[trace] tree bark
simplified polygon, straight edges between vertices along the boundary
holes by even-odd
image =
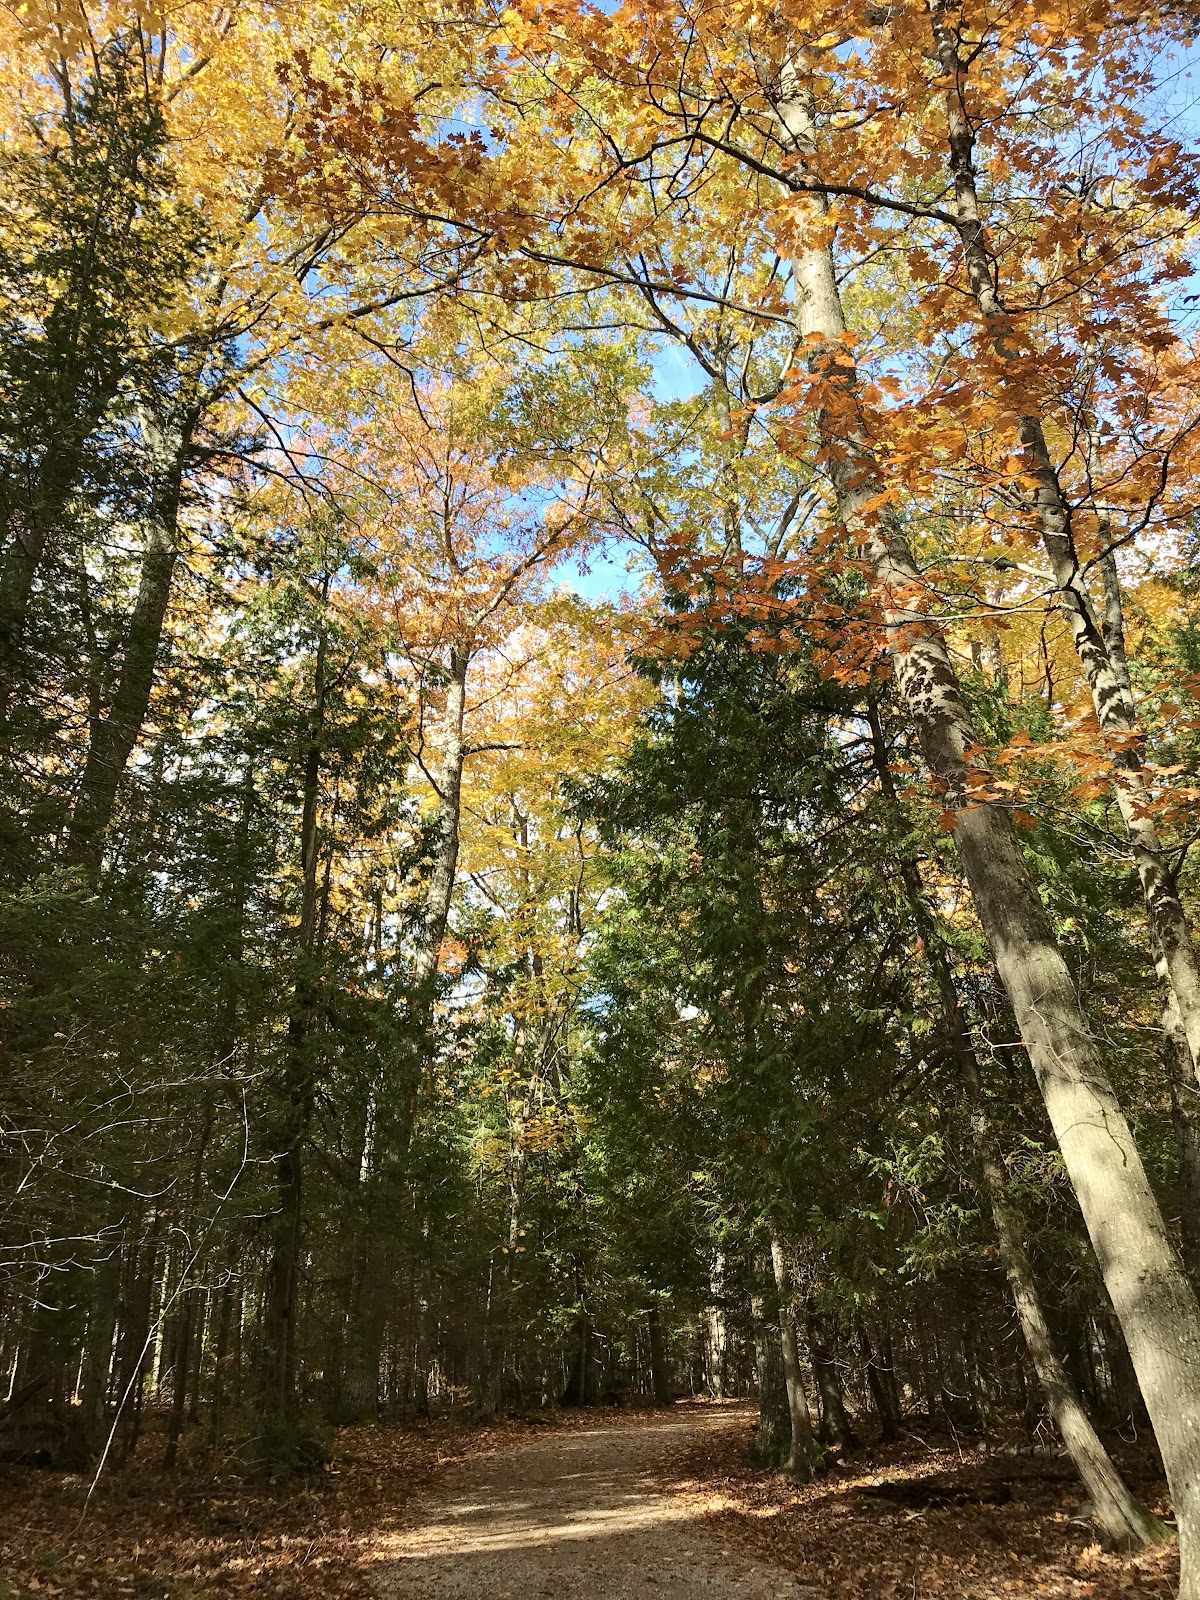
[[[860,1352],[870,1393],[880,1421],[882,1438],[886,1443],[899,1439],[902,1429],[902,1415],[899,1392],[889,1354],[881,1361],[873,1346],[864,1321],[859,1316],[856,1321],[856,1329]]]
[[[715,1400],[725,1396],[728,1334],[721,1298],[723,1294],[724,1260],[722,1251],[716,1251],[710,1267],[710,1291],[712,1298],[703,1313],[703,1323],[708,1361],[708,1379],[710,1392]]]
[[[313,961],[316,955],[319,918],[318,870],[320,789],[325,731],[327,631],[323,615],[314,668],[314,699],[310,716],[303,785],[300,846],[302,873],[301,909],[297,934],[297,971],[284,1050],[283,1103],[276,1142],[276,1214],[271,1245],[263,1329],[261,1410],[267,1426],[282,1430],[296,1421],[295,1348],[299,1293],[304,1195],[304,1143],[311,1120],[314,1084],[310,1056],[314,1003]],[[321,602],[327,605],[330,581],[326,575]]]
[[[993,803],[972,799],[971,779],[983,772],[971,752],[977,743],[958,678],[942,635],[923,609],[921,578],[899,522],[883,497],[884,485],[857,421],[858,378],[848,346],[831,249],[825,242],[798,253],[794,263],[798,325],[817,392],[816,420],[841,524],[861,550],[874,576],[896,680],[933,776],[943,787],[954,821],[954,837],[984,930],[1029,1056],[1110,1297],[1120,1319],[1158,1441],[1180,1526],[1185,1600],[1200,1597],[1200,1309],[1174,1250],[1123,1112],[1109,1084],[1069,974],[1006,812]],[[778,109],[799,153],[812,151],[811,104],[800,91]],[[826,230],[822,207],[814,200],[813,227]]]
[[[822,1444],[836,1446],[844,1450],[852,1448],[857,1442],[847,1413],[836,1361],[828,1344],[821,1318],[811,1303],[805,1308],[809,1351],[821,1404],[821,1418],[818,1438]]]
[[[804,1386],[796,1331],[790,1305],[792,1289],[785,1253],[780,1238],[773,1236],[771,1242],[771,1262],[779,1302],[778,1316],[783,1366],[790,1423],[790,1448],[785,1464],[786,1470],[804,1482],[811,1481],[821,1463],[822,1453],[812,1428],[809,1406]]]
[[[1046,1318],[1024,1242],[1026,1225],[1011,1195],[998,1142],[988,1111],[975,1049],[963,1013],[953,973],[925,897],[918,869],[911,856],[901,855],[899,865],[906,898],[924,948],[926,962],[934,978],[953,1063],[968,1100],[975,1152],[997,1233],[999,1250],[1029,1357],[1044,1392],[1053,1421],[1090,1498],[1094,1520],[1106,1546],[1125,1550],[1163,1539],[1163,1525],[1133,1499],[1100,1440],[1067,1373]],[[871,700],[868,709],[874,764],[884,798],[894,811],[898,804],[877,707]]]
[[[185,1419],[187,1393],[191,1370],[197,1306],[197,1286],[191,1285],[184,1289],[181,1296],[177,1320],[172,1379],[172,1401],[168,1419],[167,1440],[163,1461],[164,1470],[173,1470],[177,1462],[178,1448]]]
[[[449,652],[440,752],[435,775],[437,840],[413,968],[408,1008],[412,1038],[401,1083],[385,1085],[379,1097],[376,1130],[364,1195],[363,1244],[353,1282],[347,1330],[347,1357],[339,1411],[346,1421],[377,1414],[380,1365],[392,1284],[391,1243],[416,1115],[429,1026],[434,1002],[439,952],[445,936],[456,879],[460,829],[462,782],[466,756],[465,721],[471,648],[467,642],[455,641]]]
[[[1101,576],[1105,584],[1105,623],[1097,615],[1076,547],[1072,506],[1062,487],[1040,416],[1024,408],[1018,418],[1018,436],[1027,456],[1034,485],[1034,504],[1059,601],[1089,687],[1099,726],[1109,738],[1117,770],[1114,794],[1127,832],[1146,907],[1151,943],[1176,1003],[1196,1073],[1200,1074],[1200,968],[1176,883],[1153,814],[1153,800],[1146,785],[1140,756],[1136,709],[1129,686],[1115,564],[1110,552]],[[975,136],[965,110],[967,67],[961,56],[957,32],[942,0],[931,8],[935,48],[945,80],[950,162],[959,235],[971,290],[981,314],[993,354],[1003,363],[1015,354],[1011,318],[998,290],[978,198],[974,160]]]
[[[1163,1031],[1172,1118],[1178,1160],[1181,1249],[1183,1260],[1194,1287],[1200,1287],[1200,1093],[1193,1070],[1192,1059],[1173,998],[1169,994],[1164,1002]]]
[[[779,1334],[781,1324],[767,1311],[766,1298],[760,1291],[752,1297],[750,1310],[753,1324],[758,1387],[759,1415],[756,1438],[750,1452],[751,1464],[763,1470],[794,1472],[794,1429],[791,1417],[791,1394],[787,1383],[784,1360]],[[795,1472],[807,1482],[810,1474]]]

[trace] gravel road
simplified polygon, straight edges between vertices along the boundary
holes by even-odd
[[[685,1446],[697,1430],[728,1425],[728,1415],[708,1419],[693,1413],[629,1424],[550,1433],[453,1469],[432,1497],[417,1506],[417,1525],[392,1540],[374,1577],[381,1600],[617,1600],[635,1596],[663,1600],[817,1600],[816,1592],[783,1570],[756,1563],[725,1549],[686,1500],[665,1492],[655,1484],[663,1463]]]

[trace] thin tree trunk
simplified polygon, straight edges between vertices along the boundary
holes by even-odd
[[[81,1390],[80,1420],[85,1452],[90,1461],[102,1446],[107,1424],[107,1398],[116,1328],[121,1272],[121,1253],[114,1243],[108,1256],[96,1266],[85,1348],[85,1357]]]
[[[460,831],[462,781],[466,755],[465,724],[470,645],[456,641],[449,654],[439,762],[435,773],[437,842],[425,903],[420,937],[414,959],[408,1012],[413,1042],[402,1082],[384,1086],[379,1098],[377,1127],[365,1189],[361,1268],[354,1278],[347,1332],[347,1356],[342,1388],[341,1414],[350,1421],[377,1411],[379,1376],[392,1282],[392,1235],[415,1122],[429,1026],[433,1009],[439,954],[445,935],[456,879]]]
[[[228,1279],[220,1291],[215,1342],[213,1346],[213,1378],[210,1423],[210,1431],[213,1442],[218,1443],[222,1437],[227,1391],[226,1375],[230,1360],[229,1353],[230,1337],[237,1300],[237,1288],[233,1275],[236,1262],[231,1253],[227,1265]]]
[[[117,1397],[127,1408],[120,1419],[121,1435],[118,1444],[118,1462],[123,1461],[136,1448],[140,1427],[142,1399],[150,1354],[148,1343],[152,1324],[153,1300],[163,1216],[156,1210],[146,1239],[133,1242],[124,1265],[125,1287],[122,1296],[117,1354]]]
[[[180,1300],[174,1348],[172,1401],[168,1421],[167,1442],[162,1465],[166,1471],[173,1470],[176,1464],[179,1444],[185,1418],[187,1393],[191,1369],[192,1348],[196,1313],[196,1286],[183,1290]]]
[[[836,1361],[827,1342],[821,1318],[810,1302],[806,1310],[806,1324],[810,1356],[821,1402],[821,1420],[818,1438],[823,1444],[837,1446],[844,1450],[852,1448],[857,1442],[847,1413]]]
[[[310,1056],[314,1001],[314,972],[319,916],[318,866],[320,790],[325,723],[327,627],[323,617],[314,668],[314,701],[310,718],[303,788],[300,847],[302,871],[301,911],[297,936],[298,968],[284,1049],[283,1104],[276,1149],[276,1216],[271,1247],[263,1325],[262,1411],[268,1426],[282,1430],[296,1420],[295,1362],[304,1196],[304,1142],[312,1115],[313,1071]],[[326,576],[322,600],[327,604],[330,581]]]
[[[595,1399],[595,1388],[592,1367],[592,1354],[593,1332],[591,1317],[585,1306],[581,1304],[576,1319],[575,1349],[567,1379],[559,1402],[565,1407],[584,1407],[592,1405]]]
[[[926,961],[935,981],[955,1069],[967,1095],[976,1156],[997,1232],[1000,1253],[1028,1353],[1047,1400],[1051,1416],[1089,1496],[1097,1528],[1109,1548],[1132,1548],[1162,1539],[1164,1527],[1133,1499],[1103,1446],[1069,1378],[1047,1321],[1025,1245],[1025,1223],[1011,1195],[998,1142],[988,1112],[975,1049],[965,1020],[951,967],[926,900],[918,869],[911,856],[901,854],[899,866],[906,899],[922,940]],[[874,764],[882,793],[893,812],[899,809],[877,707],[872,699],[868,707]]]
[[[1060,950],[1005,810],[972,797],[971,778],[982,770],[968,753],[978,744],[946,642],[921,605],[922,580],[898,520],[882,497],[884,487],[856,417],[858,390],[830,247],[823,244],[799,253],[794,263],[798,327],[819,395],[816,420],[841,522],[873,570],[898,687],[916,728],[927,763],[955,816],[954,837],[976,906],[1036,1077],[1110,1297],[1118,1314],[1159,1444],[1182,1534],[1184,1600],[1197,1600],[1200,1590],[1200,1309],[1174,1250],[1125,1117],[1110,1086]],[[799,92],[779,112],[801,154],[813,148],[810,102]],[[816,204],[812,225],[824,228],[822,209]]]
[[[901,1436],[902,1414],[894,1371],[877,1356],[862,1318],[856,1319],[856,1329],[860,1352],[870,1393],[880,1421],[882,1438],[886,1442],[893,1442]]]

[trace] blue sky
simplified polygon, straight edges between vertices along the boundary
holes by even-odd
[[[636,592],[645,569],[644,558],[636,547],[614,540],[604,547],[591,552],[583,562],[580,558],[567,559],[556,569],[555,578],[586,600],[614,600],[623,592]],[[697,394],[703,385],[703,375],[690,354],[675,344],[664,344],[655,355],[652,362],[654,398],[660,401],[685,398]]]
[[[1200,43],[1176,51],[1161,60],[1158,95],[1145,109],[1149,118],[1181,140],[1186,149],[1194,150],[1200,137]],[[636,548],[615,540],[605,547],[592,552],[582,564],[578,557],[563,562],[555,572],[556,579],[584,598],[591,600],[616,599],[622,591],[637,592],[645,560]],[[665,341],[652,360],[654,398],[665,401],[693,396],[703,387],[703,375],[688,351]],[[1200,271],[1176,288],[1182,321],[1200,321]],[[1189,308],[1185,296],[1196,296]],[[604,9],[612,9],[601,0]]]

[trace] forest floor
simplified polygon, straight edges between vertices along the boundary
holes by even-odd
[[[164,1474],[154,1460],[160,1440],[147,1438],[141,1460],[102,1481],[81,1521],[87,1480],[57,1472],[0,1467],[0,1600],[239,1600],[272,1596],[311,1600],[625,1600],[629,1598],[724,1600],[1030,1600],[1044,1596],[1121,1600],[1170,1594],[1176,1569],[1171,1548],[1129,1558],[1101,1554],[1080,1511],[1080,1490],[1056,1455],[995,1452],[910,1436],[898,1445],[864,1447],[809,1487],[746,1466],[755,1412],[745,1405],[685,1404],[664,1412],[575,1413],[553,1421],[472,1430],[442,1422],[416,1432],[390,1428],[342,1430],[329,1469],[304,1483],[257,1487],[195,1445],[177,1473]],[[1137,1491],[1161,1512],[1162,1483],[1142,1477]]]

